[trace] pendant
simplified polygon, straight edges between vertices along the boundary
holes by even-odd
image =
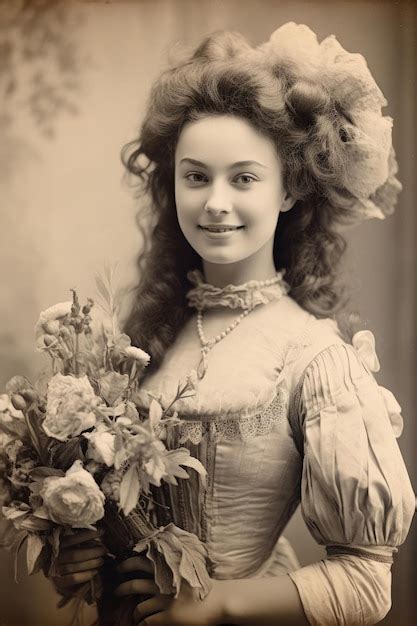
[[[208,364],[207,351],[204,347],[201,351],[201,358],[200,360],[196,371],[198,380],[201,380],[204,376],[207,369]]]

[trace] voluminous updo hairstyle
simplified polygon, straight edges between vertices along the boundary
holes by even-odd
[[[274,261],[277,269],[285,269],[285,278],[290,286],[290,295],[305,309],[320,317],[332,316],[343,304],[342,289],[337,283],[339,262],[345,247],[345,241],[337,231],[338,220],[354,199],[340,184],[344,175],[343,142],[347,140],[343,118],[327,92],[311,82],[297,80],[289,64],[272,63],[267,55],[251,47],[240,34],[227,31],[214,33],[206,38],[193,53],[164,72],[152,87],[146,114],[138,139],[125,146],[122,152],[122,159],[128,171],[139,179],[141,192],[150,194],[154,223],[147,250],[142,251],[138,259],[140,279],[124,329],[130,336],[133,344],[144,348],[152,356],[150,372],[159,365],[167,348],[192,313],[184,296],[190,287],[186,274],[190,269],[201,268],[201,259],[184,238],[177,220],[174,191],[174,158],[177,142],[184,124],[205,115],[228,114],[242,117],[273,141],[283,164],[285,190],[297,201],[291,210],[280,214],[274,242]]]

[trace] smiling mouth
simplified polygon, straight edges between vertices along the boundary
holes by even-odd
[[[198,225],[198,227],[209,232],[218,233],[225,232],[229,232],[233,231],[238,230],[244,227],[243,225],[212,225],[208,226]]]

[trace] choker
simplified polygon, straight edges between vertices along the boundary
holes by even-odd
[[[287,283],[283,280],[284,272],[277,272],[274,278],[263,281],[251,280],[240,285],[236,285],[230,284],[223,287],[216,287],[205,282],[203,274],[200,270],[192,270],[187,273],[187,278],[195,286],[187,292],[186,297],[188,301],[188,305],[195,308],[199,311],[220,306],[228,307],[232,309],[240,308],[244,310],[251,310],[259,304],[266,304],[272,301],[277,300],[288,293],[289,287]]]

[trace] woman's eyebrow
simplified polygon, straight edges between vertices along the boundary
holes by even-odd
[[[257,165],[265,169],[268,169],[267,166],[257,161],[251,160],[244,160],[246,161],[241,161],[233,163],[229,168],[231,169],[237,166],[241,167],[246,166]],[[180,164],[186,162],[191,164],[202,167],[208,167],[204,163],[195,159],[185,157],[180,160]]]

